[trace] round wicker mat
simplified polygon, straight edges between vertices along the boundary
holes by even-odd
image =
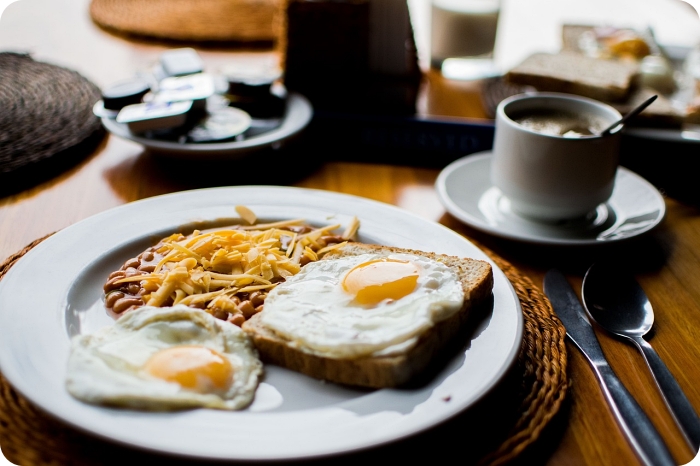
[[[257,41],[275,41],[279,33],[279,12],[282,7],[281,0],[92,0],[90,7],[90,14],[94,22],[106,29],[119,33],[167,40],[200,42]]]
[[[0,55],[0,136],[0,184],[17,183],[56,174],[60,170],[91,152],[102,139],[105,133],[100,121],[92,112],[92,106],[102,97],[98,87],[75,71],[54,65],[33,60],[29,55],[3,51]]]
[[[489,250],[482,247],[511,281],[521,304],[524,320],[524,336],[513,379],[521,381],[522,386],[517,389],[517,412],[513,417],[513,425],[498,447],[477,462],[481,465],[500,465],[512,461],[537,440],[544,429],[560,409],[568,389],[565,329],[554,313],[548,300],[534,285],[531,280],[520,273],[512,265]],[[148,459],[149,454],[127,450],[86,435],[66,426],[43,413],[17,393],[0,374],[0,444],[8,459],[24,466],[37,465],[60,465],[121,464],[125,461]],[[5,260],[0,266],[0,280],[18,259],[46,237],[35,241]],[[176,464],[175,460],[169,459],[169,464]]]

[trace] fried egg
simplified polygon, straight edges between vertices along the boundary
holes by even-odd
[[[449,266],[426,257],[410,254],[370,253],[352,256],[343,256],[307,264],[299,273],[280,284],[268,294],[260,318],[260,324],[289,341],[290,345],[308,353],[331,358],[342,358],[389,354],[406,349],[415,343],[421,333],[436,323],[460,311],[464,301],[464,290],[456,274]]]
[[[112,326],[104,328],[93,334],[75,336],[72,340],[68,364],[66,387],[73,396],[88,403],[153,410],[165,410],[201,407],[232,410],[242,409],[252,402],[263,368],[251,340],[239,327],[216,318],[204,311],[183,305],[161,308],[145,306],[126,313]]]

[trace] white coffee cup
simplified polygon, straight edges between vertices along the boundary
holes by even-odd
[[[598,133],[622,117],[620,113],[609,105],[592,99],[561,93],[528,93],[506,98],[497,107],[491,173],[491,181],[510,202],[511,208],[516,214],[540,221],[554,222],[584,217],[611,197],[619,161],[620,131],[602,137]],[[574,124],[575,132],[561,135],[566,129],[565,122]],[[579,124],[591,126],[592,134],[587,136]]]

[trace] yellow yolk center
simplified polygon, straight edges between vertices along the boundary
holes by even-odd
[[[200,346],[182,346],[165,349],[158,352],[149,359],[144,367],[145,371],[155,377],[170,382],[176,383],[185,388],[201,393],[219,392],[227,389],[231,384],[233,377],[233,370],[230,361],[214,350]]]
[[[410,262],[388,259],[380,259],[360,264],[350,270],[344,279],[342,284],[345,291],[355,296],[356,302],[365,305],[375,305],[387,299],[397,300],[413,292],[416,286],[419,275],[419,268]]]

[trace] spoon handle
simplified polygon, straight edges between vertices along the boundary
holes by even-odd
[[[600,133],[601,136],[605,136],[611,133],[615,129],[621,126],[628,120],[632,118],[638,114],[653,102],[659,95],[654,95],[646,100],[616,122],[612,124]]]
[[[689,444],[696,454],[700,448],[700,418],[666,365],[647,341],[640,337],[635,337],[633,340],[642,353],[662,395],[666,403]]]

